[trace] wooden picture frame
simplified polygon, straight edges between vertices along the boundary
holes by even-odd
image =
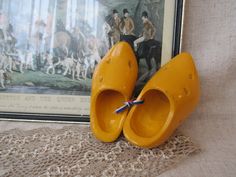
[[[184,12],[184,0],[135,0],[127,1],[123,0],[119,1],[101,0],[26,0],[18,1],[0,0],[0,120],[8,120],[68,122],[89,122],[89,113],[91,81],[93,70],[108,50],[118,41],[123,40],[130,42],[128,35],[134,36],[136,40],[143,36],[143,23],[142,18],[146,16],[156,30],[153,40],[159,42],[160,52],[160,63],[155,63],[158,71],[158,65],[162,66],[181,51],[182,31]],[[145,59],[141,58],[140,70],[139,77],[149,71]],[[129,18],[133,21],[134,27],[133,31],[127,32],[126,27],[122,23]],[[140,90],[145,82],[141,81]],[[115,15],[118,22],[115,20]],[[133,45],[134,40],[131,40]]]

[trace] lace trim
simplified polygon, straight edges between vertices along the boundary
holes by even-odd
[[[6,132],[0,133],[0,175],[5,177],[10,176],[36,176],[40,177],[53,176],[63,176],[67,177],[74,176],[141,176],[156,176],[165,171],[199,149],[189,138],[178,132],[169,139],[169,141],[157,148],[151,150],[138,148],[131,145],[122,137],[114,143],[103,143],[95,139],[91,133],[88,126],[68,126],[61,129],[57,129],[43,128],[26,131],[15,129]]]

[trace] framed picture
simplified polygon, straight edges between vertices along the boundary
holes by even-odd
[[[184,0],[178,0],[69,0],[23,0],[19,1],[7,0],[0,0],[0,120],[6,119],[23,120],[60,121],[89,122],[90,98],[91,81],[94,70],[108,50],[116,43],[120,41],[125,41],[129,43],[136,54],[139,67],[139,76],[135,93],[138,94],[142,87],[157,70],[181,50],[181,41],[183,18]]]

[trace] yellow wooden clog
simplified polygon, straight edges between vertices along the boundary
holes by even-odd
[[[137,99],[138,100],[144,100],[144,104],[132,107],[124,123],[123,131],[126,138],[132,143],[138,146],[150,148],[155,147],[165,142],[174,131],[180,124],[194,109],[199,99],[199,94],[200,92],[198,75],[193,61],[191,56],[186,53],[182,53],[174,58],[160,69],[150,80],[143,89]]]
[[[92,81],[91,101],[90,114],[91,129],[96,138],[104,142],[112,142],[116,140],[120,134],[122,130],[124,121],[127,115],[128,110],[118,114],[115,113],[115,110],[129,100],[132,95],[133,90],[137,79],[138,71],[138,67],[135,55],[132,49],[127,42],[119,42],[111,49],[97,66],[94,73]]]

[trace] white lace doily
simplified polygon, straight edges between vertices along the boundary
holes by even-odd
[[[73,125],[75,126],[65,127],[61,129],[55,129],[43,128],[26,131],[15,129],[0,134],[0,175],[5,177],[24,176],[30,177],[63,176],[67,177],[78,176],[133,176],[135,177],[156,176],[174,165],[194,152],[198,151],[199,149],[189,138],[179,133],[177,133],[170,138],[169,141],[157,148],[150,150],[136,147],[130,144],[122,137],[114,143],[103,143],[95,139],[87,126]]]

